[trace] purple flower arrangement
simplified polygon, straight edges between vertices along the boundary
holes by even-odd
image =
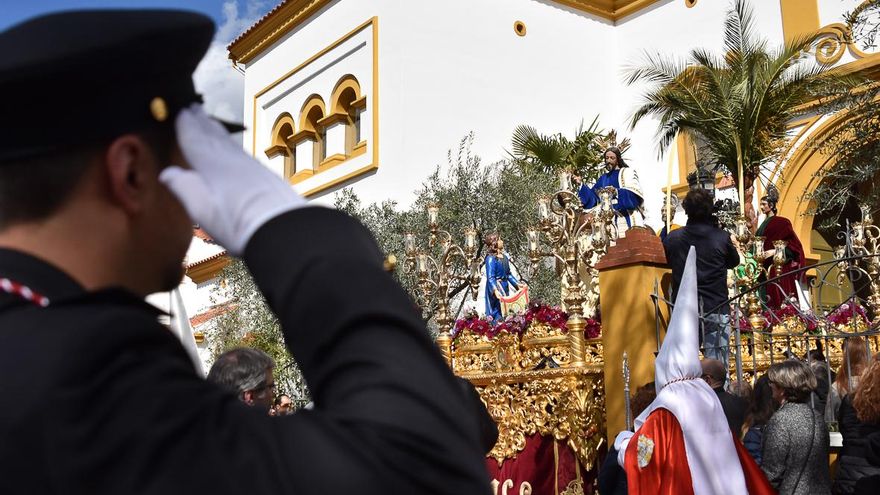
[[[567,326],[568,314],[557,307],[553,307],[539,303],[531,303],[525,314],[525,319],[528,325],[534,320],[565,332],[567,331]]]
[[[867,322],[868,320],[867,315],[863,307],[856,302],[845,303],[827,316],[827,320],[834,325],[846,325],[856,318],[861,318],[862,322]]]
[[[797,318],[803,323],[806,332],[815,332],[818,327],[818,323],[815,317],[810,314],[804,313],[800,311],[792,305],[788,304],[783,304],[779,309],[765,309],[762,313],[764,320],[764,330],[768,331],[777,325],[792,317]],[[740,332],[751,332],[752,329],[747,316],[744,316],[739,319]]]
[[[557,307],[553,307],[539,303],[533,303],[523,314],[511,314],[495,325],[491,317],[482,317],[472,308],[465,311],[463,317],[457,320],[451,333],[454,340],[465,330],[492,339],[503,332],[516,335],[522,335],[534,320],[564,332],[568,332],[567,321],[569,315]],[[598,319],[586,318],[585,337],[591,339],[599,337],[601,333],[601,324]]]

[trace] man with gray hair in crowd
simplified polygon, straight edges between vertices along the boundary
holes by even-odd
[[[264,408],[268,411],[273,405],[275,386],[273,374],[275,363],[273,359],[264,352],[254,348],[235,348],[220,355],[212,366],[206,379],[234,393],[241,401],[250,406],[256,406]]]

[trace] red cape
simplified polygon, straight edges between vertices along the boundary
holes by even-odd
[[[665,409],[656,409],[648,417],[644,424],[632,437],[626,450],[624,467],[627,475],[628,489],[629,495],[692,495],[694,491],[684,443],[684,435],[679,423],[673,414]],[[776,493],[760,468],[749,454],[735,435],[731,433],[743,471],[747,489],[750,495],[768,495]],[[638,450],[638,440],[642,435],[654,442],[652,455],[643,467],[639,467]]]

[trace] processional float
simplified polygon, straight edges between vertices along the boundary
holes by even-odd
[[[578,494],[589,490],[599,453],[605,449],[605,406],[603,354],[599,323],[595,318],[599,277],[590,277],[586,284],[580,274],[595,270],[595,264],[615,238],[612,205],[614,187],[600,190],[601,204],[591,222],[584,222],[580,201],[571,186],[569,174],[560,175],[560,190],[549,196],[538,198],[538,225],[527,232],[531,271],[539,268],[546,257],[557,260],[562,267],[563,301],[567,310],[534,304],[523,313],[507,314],[505,320],[491,323],[475,314],[468,314],[454,323],[449,311],[450,281],[455,280],[469,284],[475,296],[480,277],[475,230],[466,230],[463,248],[453,243],[452,236],[438,227],[438,205],[428,206],[428,224],[431,234],[427,250],[418,246],[415,234],[405,233],[406,272],[415,273],[419,303],[436,307],[437,343],[455,374],[469,380],[475,386],[499,430],[499,439],[486,458],[496,493],[543,493]],[[427,252],[439,242],[439,257]]]

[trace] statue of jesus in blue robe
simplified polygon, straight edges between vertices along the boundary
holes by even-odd
[[[644,201],[637,174],[623,160],[618,149],[613,147],[606,151],[605,160],[610,170],[601,175],[593,186],[581,185],[577,193],[584,209],[589,210],[599,205],[600,201],[597,191],[608,186],[614,187],[617,192],[617,197],[612,207],[619,217],[625,220],[627,229],[635,225],[641,225],[644,218],[640,211]],[[633,218],[636,212],[643,218]]]

